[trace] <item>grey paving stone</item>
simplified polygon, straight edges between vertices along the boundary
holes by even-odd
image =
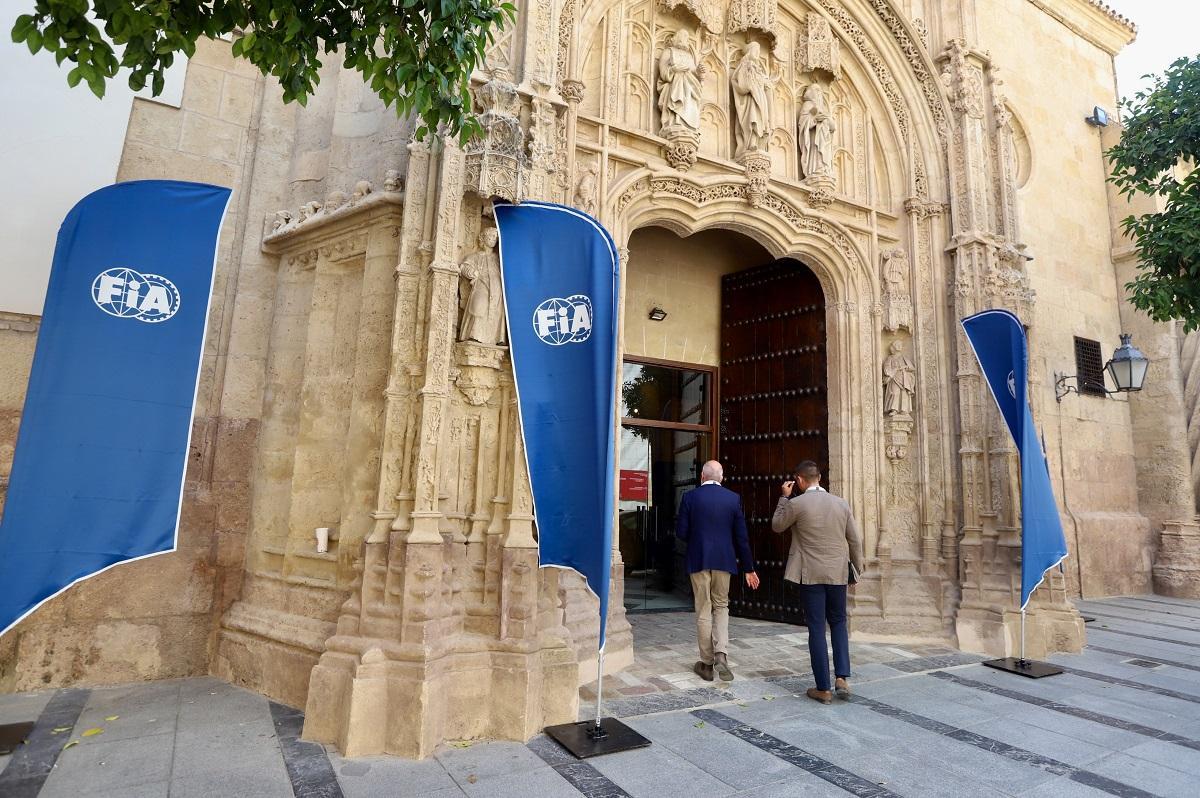
[[[829,758],[833,763],[870,781],[902,795],[920,796],[924,798],[1002,798],[1008,794],[937,768],[935,764],[906,753],[888,750],[876,750],[840,754],[832,753]]]
[[[1168,796],[1186,796],[1195,794],[1196,780],[1192,775],[1166,767],[1156,762],[1136,758],[1125,753],[1116,753],[1102,761],[1096,763],[1089,769],[1125,784],[1132,785],[1159,795]]]
[[[166,781],[150,783],[133,786],[124,786],[108,790],[87,791],[87,798],[169,798],[170,788],[170,783]]]
[[[653,741],[654,745],[663,746],[723,782],[738,790],[753,786],[761,786],[778,781],[795,772],[794,767],[774,756],[728,734],[717,727],[687,713],[673,713],[654,717],[631,720],[630,725]]]
[[[693,798],[698,795],[715,798],[733,794],[736,790],[665,747],[653,745],[647,748],[595,758],[588,763],[634,798]]]
[[[1008,718],[983,723],[972,727],[971,731],[1082,768],[1087,768],[1091,763],[1112,753],[1111,749]]]
[[[35,721],[55,693],[54,689],[33,692],[16,694],[8,694],[0,695],[0,724],[5,724],[29,721]]]
[[[974,696],[967,693],[947,691],[938,697],[925,690],[897,690],[881,694],[880,700],[897,707],[911,711],[939,721],[963,728],[990,721],[1014,712],[1011,702],[1007,704],[987,700],[985,692]],[[859,690],[861,694],[871,697],[875,696],[870,689],[874,685],[868,685]]]
[[[56,765],[47,778],[41,794],[42,798],[65,798],[89,794],[93,790],[109,790],[165,781],[171,776],[174,739],[166,734],[146,738],[106,741],[100,736],[85,738],[78,744],[61,752]]]
[[[481,798],[579,798],[580,792],[554,769],[544,768],[530,773],[511,773],[506,775],[486,778],[460,785],[462,790],[466,795]]]
[[[1178,715],[1160,708],[1150,707],[1138,701],[1138,696],[1123,695],[1118,692],[1108,695],[1078,695],[1067,697],[1062,703],[1083,707],[1165,731],[1180,733],[1195,721],[1195,715]]]
[[[901,746],[907,738],[937,740],[936,735],[854,705],[833,705],[826,707],[808,702],[827,711],[792,717],[754,722],[752,726],[822,758],[829,759],[836,756],[883,751]]]
[[[1169,768],[1200,776],[1200,751],[1163,741],[1149,740],[1140,745],[1131,748],[1125,751],[1128,756],[1158,763]]]
[[[255,766],[272,768],[284,775],[282,755],[269,719],[253,724],[239,724],[222,729],[181,727],[176,736],[174,764],[174,778],[202,777],[213,771],[223,769],[238,769]]]
[[[1012,720],[1027,724],[1115,751],[1122,751],[1145,742],[1147,738],[1138,734],[1092,721],[1069,716],[1047,709],[1026,705],[1007,717]]]
[[[282,768],[251,766],[211,770],[201,775],[172,779],[170,787],[170,798],[214,798],[218,795],[227,798],[294,798],[291,784]]]
[[[164,734],[174,734],[176,730],[176,712],[166,704],[153,704],[112,705],[105,707],[94,707],[89,704],[80,715],[75,727],[75,735],[92,728],[102,728],[105,741],[125,739],[134,739]]]
[[[846,798],[850,793],[812,774],[797,770],[796,774],[788,779],[734,794],[738,798]]]
[[[773,693],[766,693],[757,699],[751,698],[719,706],[721,712],[741,721],[759,723],[780,718],[793,717],[817,711],[821,706],[806,698],[800,699],[787,692],[778,689]]]
[[[1065,777],[1041,784],[1020,794],[1021,798],[1103,798],[1110,795],[1106,792],[1077,782]]]
[[[465,785],[471,776],[481,780],[518,772],[530,772],[548,766],[538,755],[522,744],[514,742],[480,742],[465,748],[444,747],[437,750],[434,756],[459,786]]]
[[[1015,793],[1030,789],[1040,784],[1058,778],[1056,774],[1028,764],[1013,761],[1002,756],[947,737],[940,737],[932,741],[906,740],[897,750],[902,753],[931,763],[960,781],[988,786],[1003,792]]]
[[[373,757],[348,760],[331,753],[330,760],[339,783],[346,798],[371,798],[375,796],[393,796],[397,798],[415,798],[447,790],[454,790],[461,794],[456,782],[437,759],[414,761],[391,757]]]

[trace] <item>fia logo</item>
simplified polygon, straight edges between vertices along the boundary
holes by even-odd
[[[180,295],[175,285],[165,277],[153,274],[142,274],[129,268],[113,268],[101,272],[95,279],[92,286],[92,297],[96,305],[105,313],[121,318],[130,318],[149,323],[156,323],[166,321],[176,314],[180,305]]]
[[[544,343],[555,346],[571,343],[581,343],[589,339],[592,329],[593,306],[589,297],[577,294],[564,298],[550,298],[538,305],[533,314],[533,325],[535,333]]]
[[[1010,394],[1015,400],[1017,397],[1015,375],[1014,371],[1011,370],[1007,378],[1007,386]]]

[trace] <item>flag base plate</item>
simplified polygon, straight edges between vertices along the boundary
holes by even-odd
[[[652,742],[616,718],[601,718],[598,732],[595,720],[590,720],[545,727],[545,733],[565,748],[577,758],[581,759],[641,748],[649,746]]]
[[[1035,679],[1061,674],[1065,671],[1049,663],[1011,657],[985,661],[981,665]]]
[[[34,722],[25,722],[0,725],[0,755],[6,755],[13,751],[27,739],[34,727]]]

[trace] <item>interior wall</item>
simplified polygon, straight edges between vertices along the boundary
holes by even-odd
[[[720,280],[723,275],[769,262],[774,259],[756,242],[733,231],[707,230],[682,238],[664,227],[647,227],[634,231],[629,240],[629,259],[625,277],[624,355],[656,358],[712,366],[719,365],[720,325]],[[649,321],[649,313],[656,305],[668,313],[663,321]]]

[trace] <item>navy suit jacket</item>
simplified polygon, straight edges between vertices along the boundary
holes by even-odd
[[[695,573],[704,570],[716,570],[736,574],[740,563],[742,571],[748,573],[756,570],[750,548],[747,528],[740,497],[735,493],[715,483],[694,488],[683,495],[677,517],[676,534],[687,543],[686,558],[688,573]]]

